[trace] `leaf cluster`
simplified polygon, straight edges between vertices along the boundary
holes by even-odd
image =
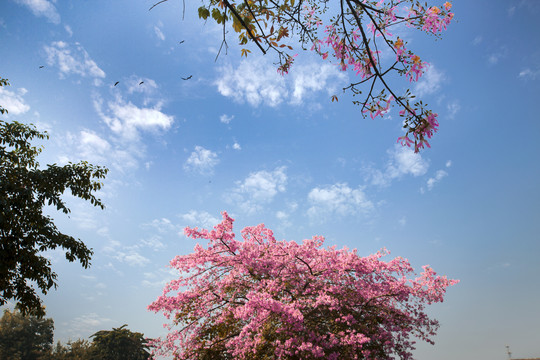
[[[36,160],[43,148],[31,145],[33,140],[48,140],[48,133],[39,131],[34,125],[0,120],[0,306],[11,299],[15,300],[19,309],[24,313],[34,313],[40,316],[44,315],[40,300],[33,283],[45,294],[52,287],[56,287],[57,274],[52,271],[50,260],[43,256],[44,251],[60,248],[65,250],[66,259],[71,262],[78,260],[85,269],[89,266],[92,252],[83,242],[59,231],[51,217],[43,214],[44,206],[51,206],[68,215],[70,211],[62,197],[68,188],[73,196],[89,201],[93,205],[103,209],[105,205],[94,195],[103,185],[100,180],[105,178],[108,169],[90,164],[84,161],[61,166],[54,164],[42,168]]]
[[[150,358],[148,339],[144,338],[143,334],[138,332],[132,332],[126,328],[127,324],[117,328],[107,331],[103,330],[97,332],[90,337],[93,339],[92,350],[92,354],[95,359],[108,360],[146,360]]]
[[[23,316],[19,311],[14,311],[4,310],[3,315],[0,319],[0,359],[5,360],[43,360],[45,355],[50,352],[52,348],[54,324],[52,319],[39,318],[35,316]]]
[[[5,310],[0,320],[0,359],[5,360],[149,360],[148,341],[141,333],[132,332],[123,326],[109,330],[101,330],[92,335],[93,341],[77,339],[64,345],[59,342],[53,347],[53,338],[54,324],[51,318],[39,318],[33,315],[24,315],[18,310],[13,311]]]

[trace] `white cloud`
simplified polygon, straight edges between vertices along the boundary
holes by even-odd
[[[407,222],[407,218],[404,216],[402,216],[398,221],[398,222],[401,226],[405,226]]]
[[[532,70],[529,68],[525,68],[524,70],[520,71],[519,76],[519,78],[534,80],[535,80],[538,78],[540,78],[540,69]]]
[[[126,263],[131,266],[143,266],[151,262],[148,258],[147,258],[138,253],[133,251],[134,252],[132,252],[128,254],[119,254],[118,257],[119,260]]]
[[[70,26],[69,25],[65,25],[64,28],[67,33],[69,37],[72,37],[73,36],[73,32]]]
[[[427,182],[427,187],[429,191],[431,191],[436,183],[440,182],[444,177],[448,176],[448,174],[446,171],[442,170],[438,170],[435,174],[435,176],[428,179]]]
[[[282,211],[277,211],[275,215],[276,215],[276,219],[277,218],[280,220],[286,220],[289,216],[286,212]]]
[[[449,119],[454,119],[455,115],[458,113],[461,108],[461,106],[458,101],[454,101],[447,104],[448,116]]]
[[[387,172],[391,178],[398,178],[404,175],[409,174],[415,176],[419,176],[424,175],[427,171],[429,166],[427,162],[423,160],[420,154],[415,152],[410,148],[398,145],[395,145],[393,151],[389,151],[391,158],[387,167]]]
[[[109,245],[104,248],[104,251],[109,254],[113,258],[120,262],[125,263],[133,267],[142,267],[151,262],[150,260],[139,253],[138,248],[140,246],[122,246],[119,242],[115,241],[111,241]]]
[[[313,219],[321,220],[336,215],[341,216],[354,215],[360,213],[369,213],[374,207],[373,203],[367,199],[362,187],[355,189],[350,188],[346,183],[336,183],[336,184],[324,187],[317,187],[311,190],[308,195],[308,200],[312,205],[308,210],[308,216]]]
[[[306,65],[299,65],[289,74],[292,75],[293,81],[292,99],[291,103],[296,104],[300,104],[308,93],[325,90],[328,95],[331,95],[336,92],[338,82],[342,82],[346,80],[346,76],[345,73],[339,71],[336,67],[329,64],[323,64],[314,63]]]
[[[479,35],[477,36],[473,39],[473,45],[478,45],[483,41],[483,37]]]
[[[246,102],[255,107],[261,104],[274,107],[286,101],[296,105],[301,104],[308,95],[314,92],[325,91],[330,94],[337,88],[337,84],[341,83],[346,79],[346,75],[330,64],[322,64],[316,63],[294,66],[288,75],[282,76],[277,73],[277,67],[264,58],[260,57],[249,60],[243,60],[235,70],[230,65],[219,68],[221,76],[216,82],[219,92],[224,96],[233,98],[237,102]]]
[[[233,145],[233,149],[237,150],[241,150],[241,147],[236,141]]]
[[[175,269],[167,269],[161,268],[152,272],[146,272],[143,274],[144,280],[142,281],[142,285],[148,287],[160,288],[161,290],[168,283],[172,280],[178,278],[178,271]]]
[[[492,53],[488,55],[488,62],[493,65],[497,64],[501,59],[506,57],[508,53],[508,50],[506,46],[500,46],[498,50],[491,52]]]
[[[387,151],[389,158],[386,167],[384,171],[378,170],[368,169],[368,177],[371,178],[371,184],[379,186],[389,186],[392,180],[401,178],[406,175],[411,175],[415,177],[423,175],[426,173],[429,167],[429,163],[423,159],[420,153],[416,153],[410,148],[396,144],[393,149]]]
[[[105,78],[105,73],[90,57],[84,48],[78,43],[74,43],[73,46],[63,41],[55,41],[49,46],[45,45],[44,47],[47,57],[46,61],[49,66],[56,66],[59,68],[61,77],[71,74],[76,74],[85,77],[91,77],[97,79]]]
[[[244,211],[248,213],[253,213],[260,210],[263,204],[267,204],[271,202],[278,193],[282,193],[286,191],[287,177],[285,173],[286,168],[283,166],[277,168],[271,172],[263,170],[258,172],[252,173],[243,181],[237,183],[237,187],[227,196],[227,200],[235,203]]]
[[[166,248],[166,245],[161,241],[161,237],[157,235],[155,235],[149,238],[140,240],[139,246],[142,247],[146,247],[152,249],[153,251],[157,251],[162,250]]]
[[[138,107],[130,102],[126,103],[118,97],[115,101],[108,102],[108,108],[104,111],[102,101],[99,97],[94,100],[94,107],[100,116],[113,132],[120,136],[125,140],[132,141],[139,139],[139,130],[148,131],[168,130],[172,125],[174,121],[174,117],[161,112],[161,102],[152,107]]]
[[[113,167],[122,172],[129,169],[137,168],[138,164],[137,158],[142,156],[141,150],[136,148],[135,144],[129,144],[125,148],[116,140],[114,144],[108,141],[102,136],[90,130],[85,129],[75,134],[68,132],[61,140],[63,144],[62,148],[66,151],[66,154],[61,154],[58,163],[65,164],[70,161],[77,162],[82,159],[86,161],[104,166]]]
[[[291,202],[287,204],[287,209],[278,211],[275,214],[276,218],[281,221],[281,225],[285,227],[289,227],[293,225],[293,223],[291,220],[291,214],[295,212],[298,208],[298,204],[295,202]]]
[[[213,168],[220,162],[216,153],[204,148],[200,146],[195,146],[194,150],[186,161],[184,165],[184,169],[188,171],[195,171],[201,173],[199,174],[208,175],[213,174]]]
[[[179,215],[180,218],[186,223],[185,226],[202,228],[207,229],[212,229],[213,227],[221,222],[221,220],[213,216],[207,212],[203,211],[200,212],[195,210],[190,210],[188,213]]]
[[[448,160],[445,164],[446,167],[448,168],[452,166],[452,161],[450,160]]]
[[[79,145],[79,150],[82,158],[91,160],[97,156],[101,159],[110,155],[111,146],[108,141],[102,138],[94,132],[89,130],[84,130],[80,132]]]
[[[174,231],[176,227],[175,226],[169,219],[165,218],[160,218],[162,219],[155,219],[153,220],[149,223],[142,224],[143,229],[144,228],[152,228],[163,234],[167,232]]]
[[[165,40],[165,36],[162,31],[163,24],[160,20],[157,25],[154,26],[154,30],[155,34],[158,38],[159,40],[163,41]]]
[[[27,92],[26,88],[21,88],[15,91],[6,90],[6,89],[0,86],[0,104],[4,109],[8,110],[8,114],[17,115],[23,114],[30,110],[30,106],[25,103],[23,97]]]
[[[51,22],[55,24],[60,24],[60,16],[57,11],[54,5],[50,2],[46,0],[16,0],[16,2],[29,8],[35,16],[41,17],[45,17]]]
[[[138,93],[142,93],[147,96],[150,96],[155,94],[158,87],[157,83],[152,79],[140,77],[140,76],[133,75],[123,82],[126,84],[128,90],[128,94]],[[144,101],[147,103],[152,99],[148,98]]]
[[[229,116],[229,115],[224,114],[220,116],[220,122],[225,123],[223,124],[228,124],[234,119],[234,115]]]
[[[439,90],[442,83],[445,79],[445,75],[436,68],[434,64],[431,64],[427,70],[416,84],[414,89],[414,93],[419,96],[423,96],[432,94]]]
[[[217,80],[216,84],[220,93],[224,96],[231,97],[238,102],[246,101],[253,106],[257,106],[263,103],[269,106],[276,106],[283,102],[284,96],[287,92],[284,79],[277,73],[276,68],[270,65],[264,60],[260,58],[255,58],[250,61],[243,60],[237,68],[233,69],[231,65],[220,68],[221,78]]]
[[[91,334],[92,334],[101,329],[108,327],[107,324],[112,325],[113,320],[99,315],[95,313],[88,313],[75,318],[68,323],[70,324],[64,324],[63,328],[68,330],[69,338],[73,339],[80,338],[84,338]]]

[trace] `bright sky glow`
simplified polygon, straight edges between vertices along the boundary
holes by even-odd
[[[77,263],[68,263],[60,251],[49,252],[60,287],[44,297],[48,317],[54,318],[56,340],[86,338],[96,331],[128,324],[129,329],[154,337],[165,334],[163,317],[145,310],[160,294],[164,284],[175,276],[166,265],[175,255],[190,253],[196,242],[183,236],[184,226],[211,227],[220,221],[223,209],[236,219],[235,231],[238,235],[244,226],[265,223],[279,239],[298,240],[322,234],[330,245],[353,247],[366,256],[385,246],[393,255],[408,258],[417,270],[427,263],[437,272],[462,281],[449,289],[444,303],[431,307],[430,314],[442,323],[434,346],[419,344],[416,353],[418,360],[452,359],[506,360],[506,344],[516,358],[539,357],[540,289],[540,124],[537,104],[540,93],[540,2],[532,0],[499,1],[454,1],[455,20],[440,40],[404,28],[408,46],[432,65],[427,74],[410,88],[439,114],[440,130],[431,141],[432,148],[417,154],[394,143],[402,133],[397,109],[393,109],[381,120],[362,119],[359,108],[340,90],[355,78],[301,49],[289,74],[283,77],[277,73],[276,58],[261,55],[255,46],[247,58],[242,59],[233,34],[228,40],[229,48],[215,60],[221,41],[221,28],[197,19],[197,3],[186,2],[186,15],[182,22],[182,1],[170,0],[148,12],[153,2],[109,1],[3,0],[0,4],[1,76],[10,80],[12,87],[0,88],[0,104],[10,111],[3,119],[36,124],[51,135],[39,162],[64,164],[84,160],[111,168],[100,196],[107,207],[103,212],[66,194],[72,212],[69,218],[49,210],[61,230],[80,239],[94,250],[91,269],[85,270]],[[400,89],[408,85],[404,77],[396,85]],[[339,95],[339,102],[330,102],[333,94]]]

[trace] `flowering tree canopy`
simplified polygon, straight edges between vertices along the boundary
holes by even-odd
[[[452,6],[448,1],[439,7],[422,4],[416,0],[340,0],[333,3],[327,0],[204,0],[198,11],[199,18],[206,19],[211,18],[223,27],[223,45],[227,46],[225,35],[229,24],[238,35],[240,46],[252,42],[265,54],[270,51],[277,53],[280,63],[278,73],[287,74],[297,54],[291,56],[294,40],[299,40],[302,49],[310,49],[326,60],[331,61],[343,71],[351,70],[359,78],[342,90],[351,90],[354,95],[362,94],[363,86],[368,90],[364,98],[353,102],[361,106],[363,115],[373,118],[384,115],[396,103],[401,109],[399,113],[404,119],[405,135],[398,138],[398,142],[408,146],[414,145],[415,153],[425,146],[430,147],[428,141],[438,129],[437,114],[428,109],[421,101],[416,101],[408,89],[401,96],[389,85],[388,76],[397,73],[412,82],[420,78],[429,65],[409,49],[405,40],[394,33],[399,30],[399,25],[419,30],[438,37],[455,16],[450,10]],[[242,47],[241,54],[247,56],[250,50]],[[332,95],[332,101],[337,100],[337,95]],[[160,0],[154,6],[169,0]]]
[[[162,313],[173,322],[168,325],[169,335],[153,343],[155,355],[174,355],[174,359],[380,359],[411,359],[416,338],[432,343],[431,339],[438,327],[438,321],[429,318],[424,311],[425,305],[442,301],[446,288],[458,282],[436,274],[430,267],[424,266],[420,277],[410,278],[415,273],[408,261],[399,257],[386,262],[380,259],[389,253],[385,250],[366,257],[359,256],[356,250],[323,248],[324,238],[316,236],[299,244],[293,241],[276,241],[271,230],[260,225],[242,230],[242,241],[236,240],[233,231],[233,219],[223,212],[223,221],[211,231],[185,228],[186,235],[196,239],[201,238],[209,241],[207,248],[197,244],[192,254],[174,257],[170,265],[180,271],[180,278],[166,284],[162,295],[147,308]]]

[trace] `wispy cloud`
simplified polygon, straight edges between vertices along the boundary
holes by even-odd
[[[427,185],[428,191],[431,191],[433,189],[434,185],[440,181],[445,177],[449,175],[448,174],[446,171],[442,170],[438,170],[435,174],[435,176],[428,179],[427,181]]]
[[[16,0],[16,2],[29,8],[35,16],[40,17],[44,17],[48,19],[51,23],[58,24],[60,23],[60,16],[57,11],[54,5],[50,1],[44,0]]]
[[[526,68],[519,72],[519,78],[521,78],[527,80],[535,80],[538,78],[540,78],[540,68],[536,69]]]
[[[487,59],[489,64],[494,65],[496,65],[499,61],[507,56],[508,52],[508,51],[507,47],[503,45],[504,46],[499,46],[498,50],[493,51],[489,54],[488,55]]]
[[[262,209],[262,205],[270,203],[278,193],[286,192],[287,176],[285,172],[286,168],[283,166],[277,168],[272,171],[268,171],[264,170],[252,173],[243,181],[237,182],[237,186],[230,193],[225,196],[227,201],[234,203],[247,213],[253,213]]]
[[[69,37],[72,37],[73,36],[73,32],[71,27],[69,25],[65,25],[64,28]]]
[[[277,211],[275,214],[276,218],[281,221],[281,226],[285,227],[289,227],[293,225],[293,223],[291,219],[291,215],[298,209],[298,203],[293,201],[288,203],[285,209]]]
[[[308,195],[308,200],[311,205],[307,212],[308,215],[312,220],[323,221],[330,217],[337,216],[345,216],[359,214],[366,214],[373,210],[375,205],[368,199],[362,186],[355,189],[350,187],[345,183],[336,183],[336,184],[323,187],[317,187],[312,189]]]
[[[44,49],[47,57],[46,61],[49,66],[57,66],[60,72],[60,76],[63,78],[67,75],[74,74],[86,77],[91,77],[97,79],[105,78],[106,74],[96,63],[79,43],[69,44],[63,41],[57,41],[44,46]]]
[[[441,169],[436,171],[435,175],[429,178],[426,183],[427,189],[429,191],[431,191],[435,185],[441,181],[444,178],[448,176],[448,172],[444,170]],[[448,160],[445,165],[446,169],[447,168],[451,167],[452,164],[451,160]],[[420,190],[421,193],[425,193],[425,191],[423,187]]]
[[[124,263],[132,267],[143,267],[150,263],[149,259],[141,254],[141,248],[143,244],[139,244],[128,246],[122,245],[119,241],[112,240],[102,249],[107,255],[121,263]]]
[[[450,101],[447,105],[448,117],[450,119],[454,119],[456,114],[461,110],[461,106],[459,102],[456,100],[451,102]]]
[[[184,165],[184,169],[188,171],[194,171],[199,173],[203,175],[209,175],[213,174],[213,170],[215,166],[220,162],[216,153],[201,146],[195,146],[194,150],[186,161]]]
[[[161,268],[154,271],[147,272],[143,273],[142,285],[148,287],[163,289],[166,284],[172,280],[178,278],[178,271],[172,268],[166,269],[168,268]]]
[[[163,25],[164,24],[160,21],[158,21],[158,22],[154,27],[154,32],[156,36],[159,40],[163,41],[165,40],[165,36],[162,31]]]
[[[134,144],[129,144],[125,145],[120,141],[114,138],[107,140],[105,135],[99,134],[91,130],[85,129],[75,133],[68,132],[66,135],[61,137],[62,147],[66,152],[60,155],[58,162],[64,164],[70,161],[75,162],[83,159],[92,163],[114,168],[122,172],[133,169],[138,168],[138,159],[143,156],[143,151]]]
[[[148,223],[145,223],[141,225],[141,227],[146,228],[151,228],[158,232],[162,234],[176,230],[176,226],[167,218],[161,218],[159,219],[155,219]]]
[[[184,226],[204,228],[205,229],[211,229],[221,221],[221,220],[205,211],[191,210],[187,213],[179,215],[180,218],[184,224]]]
[[[482,44],[483,38],[483,37],[479,35],[475,37],[472,42],[475,46],[480,44],[481,42]]]

